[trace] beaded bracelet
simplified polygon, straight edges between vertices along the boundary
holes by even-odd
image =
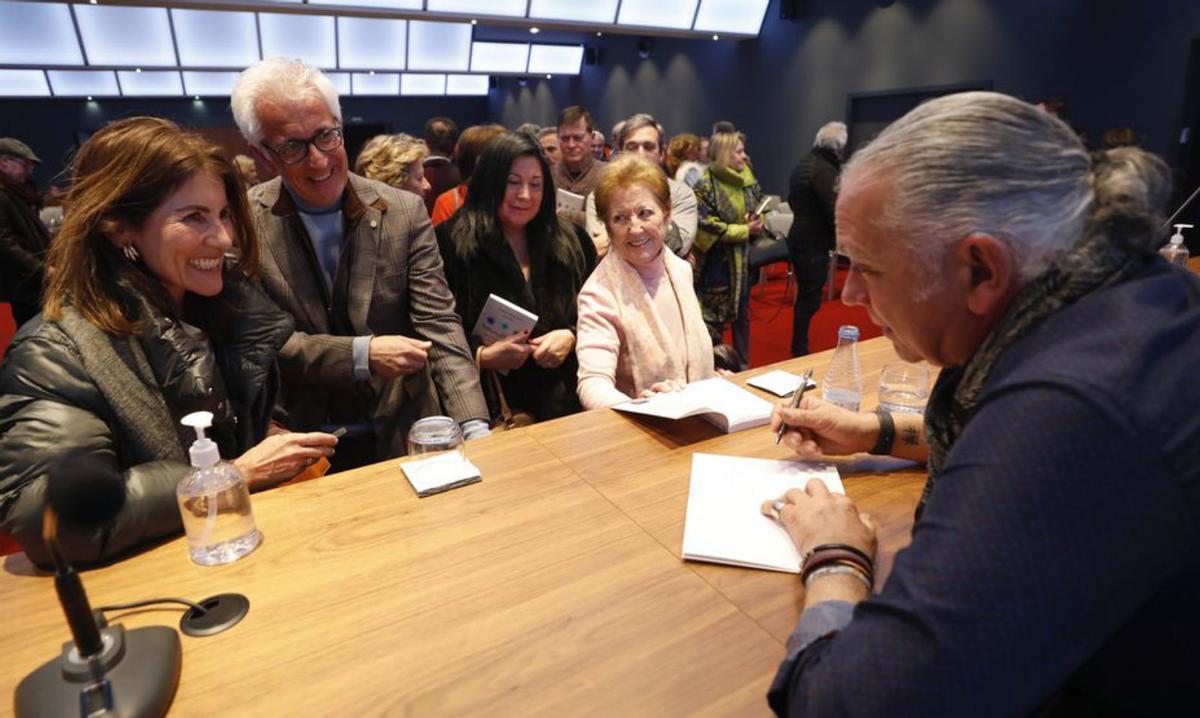
[[[826,576],[839,575],[852,575],[861,581],[869,593],[873,589],[873,583],[872,578],[865,574],[856,566],[840,562],[835,565],[829,565],[823,566],[811,572],[804,578],[803,583],[806,589],[807,589],[813,580]]]

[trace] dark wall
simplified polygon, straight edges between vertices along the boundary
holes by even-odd
[[[38,184],[43,190],[64,167],[74,147],[78,133],[94,131],[113,119],[143,114],[165,116],[185,126],[200,129],[233,128],[234,124],[228,98],[182,99],[137,99],[103,98],[96,101],[57,99],[0,101],[0,136],[17,137],[30,145],[43,161],[34,176]],[[349,98],[342,98],[343,118],[347,124],[383,124],[395,132],[407,132],[421,136],[426,118],[437,115],[447,115],[463,126],[488,121],[489,107],[487,98]]]
[[[746,133],[757,173],[767,191],[783,192],[790,167],[809,147],[816,130],[826,121],[846,118],[848,94],[920,87],[990,82],[994,89],[1034,101],[1054,96],[1067,102],[1070,122],[1085,131],[1094,146],[1108,127],[1133,127],[1144,145],[1174,162],[1179,154],[1189,41],[1200,36],[1200,3],[1193,0],[1156,0],[1149,2],[1106,0],[900,0],[883,9],[870,0],[805,0],[799,20],[779,20],[778,0],[772,0],[760,38],[742,42],[656,39],[650,59],[638,59],[635,37],[608,36],[587,40],[604,51],[603,65],[585,68],[580,77],[531,80],[525,88],[507,77],[490,97],[495,118],[510,127],[527,120],[551,125],[559,108],[577,101],[589,107],[606,134],[615,121],[638,111],[652,112],[672,134],[684,131],[706,133],[715,119],[729,119]]]

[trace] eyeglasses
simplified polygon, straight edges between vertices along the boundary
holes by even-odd
[[[332,152],[343,145],[343,133],[341,127],[333,127],[321,131],[307,139],[293,139],[285,141],[277,146],[273,147],[263,142],[264,146],[271,150],[284,164],[296,164],[304,160],[308,155],[308,146],[312,145],[322,152]]]

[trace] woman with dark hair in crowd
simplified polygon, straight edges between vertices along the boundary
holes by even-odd
[[[461,182],[458,186],[444,192],[436,198],[431,216],[432,225],[436,227],[446,220],[465,204],[469,181],[479,158],[490,141],[505,131],[504,127],[498,124],[471,126],[462,132],[455,147],[453,159],[461,178]]]
[[[596,259],[585,252],[592,240],[568,222],[560,222],[555,211],[555,189],[548,163],[536,139],[522,133],[506,132],[491,141],[475,166],[464,207],[436,229],[447,280],[483,378],[483,387],[494,423],[512,425],[550,419],[580,410],[575,390],[577,363],[574,356],[577,296]],[[532,333],[485,345],[472,331],[489,296],[494,294],[539,316]]]
[[[48,262],[55,270],[47,280],[43,318],[26,324],[13,340],[0,375],[0,529],[15,536],[35,564],[50,562],[40,535],[47,476],[65,461],[85,462],[124,481],[125,494],[119,514],[99,527],[59,522],[58,538],[65,557],[73,563],[101,562],[142,544],[182,530],[175,486],[190,468],[186,451],[196,436],[178,422],[187,413],[203,410],[215,415],[209,434],[244,475],[252,491],[291,478],[320,457],[331,455],[337,438],[324,433],[296,434],[269,427],[277,390],[276,354],[292,332],[293,322],[251,280],[258,266],[258,246],[240,177],[215,146],[161,118],[133,118],[111,123],[84,143],[71,168],[70,212],[51,247]],[[88,503],[87,487],[78,487],[80,504]]]

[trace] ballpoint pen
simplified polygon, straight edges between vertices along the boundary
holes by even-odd
[[[810,368],[804,376],[801,386],[796,389],[793,395],[789,408],[794,409],[799,407],[804,394],[809,388],[813,370]],[[776,442],[776,446],[780,443],[787,426],[781,419],[781,425],[777,433]]]

